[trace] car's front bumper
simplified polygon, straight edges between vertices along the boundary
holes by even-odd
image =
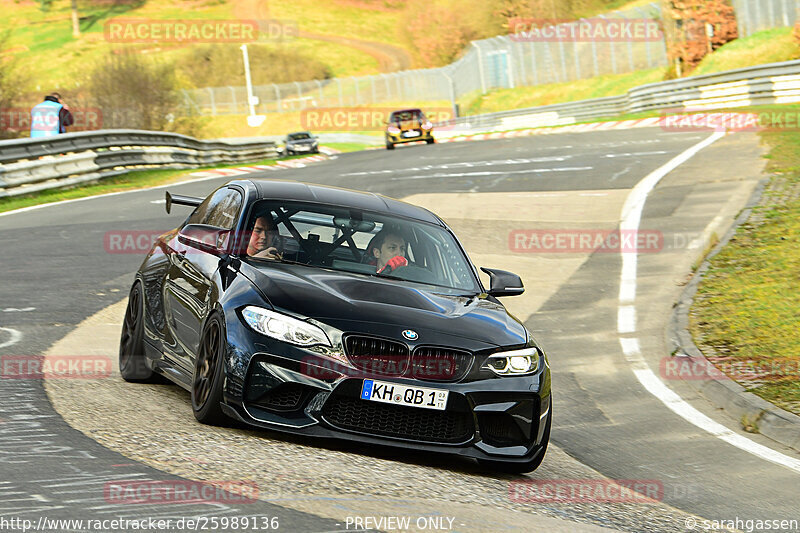
[[[550,371],[545,360],[539,372],[531,376],[492,378],[466,382],[445,383],[383,376],[367,376],[359,370],[316,356],[297,357],[259,352],[252,357],[239,395],[227,393],[225,408],[228,414],[251,425],[305,435],[450,453],[468,457],[520,462],[530,460],[540,453],[543,436],[550,412]],[[447,410],[443,411],[387,404],[360,399],[360,390],[365,378],[449,391]]]
[[[427,130],[422,129],[418,130],[412,130],[420,133],[410,137],[404,136],[404,133],[410,130],[404,130],[399,133],[394,134],[392,133],[386,132],[386,141],[395,144],[423,141],[429,141],[434,139],[433,134],[433,130]]]

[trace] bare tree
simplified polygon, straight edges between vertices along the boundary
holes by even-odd
[[[8,58],[0,58],[0,115],[0,123],[4,123],[0,130],[0,138],[13,138],[22,135],[24,130],[19,127],[25,112],[19,106],[28,82],[28,76],[21,63],[12,56]],[[0,50],[7,49],[11,34],[9,30],[0,33]]]
[[[150,130],[164,130],[168,128],[171,118],[175,114],[179,101],[177,94],[177,83],[174,66],[167,63],[160,63],[132,52],[113,53],[95,67],[89,75],[88,90],[92,102],[102,113],[104,129],[117,128],[124,128]]]
[[[77,0],[71,0],[71,9],[72,29],[74,38],[79,38],[81,34],[80,35],[79,18],[78,13]]]

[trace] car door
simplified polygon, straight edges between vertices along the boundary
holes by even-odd
[[[186,372],[191,375],[194,358],[199,345],[202,325],[211,310],[211,303],[214,292],[214,278],[220,262],[219,257],[201,250],[189,247],[177,241],[177,237],[170,241],[168,252],[168,265],[164,287],[165,316],[172,340],[171,346],[174,362]],[[225,187],[217,191],[201,204],[188,220],[186,224],[204,224],[231,230],[236,224],[242,204],[242,194],[236,189]]]

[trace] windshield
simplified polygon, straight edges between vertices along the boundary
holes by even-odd
[[[297,133],[289,134],[289,140],[303,140],[310,139],[311,137],[309,133]]]
[[[423,118],[422,112],[419,110],[406,110],[392,113],[390,120],[390,122],[404,121],[413,120],[422,120]]]
[[[256,260],[293,262],[316,267],[426,284],[473,294],[481,292],[468,260],[451,234],[442,227],[392,216],[347,208],[271,201],[260,201],[251,210],[250,230],[264,228],[273,234],[262,239],[263,247],[269,247],[269,252],[256,253],[258,246],[247,253]]]

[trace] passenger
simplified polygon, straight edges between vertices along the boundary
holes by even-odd
[[[258,258],[277,259],[281,259],[280,242],[281,241],[278,230],[270,215],[265,215],[257,218],[252,232],[249,241],[247,249],[247,255]]]
[[[387,274],[398,268],[409,265],[405,257],[407,245],[405,240],[397,230],[390,228],[384,228],[374,237],[370,243],[370,248],[367,253],[375,259],[376,273],[380,274],[383,273]]]

